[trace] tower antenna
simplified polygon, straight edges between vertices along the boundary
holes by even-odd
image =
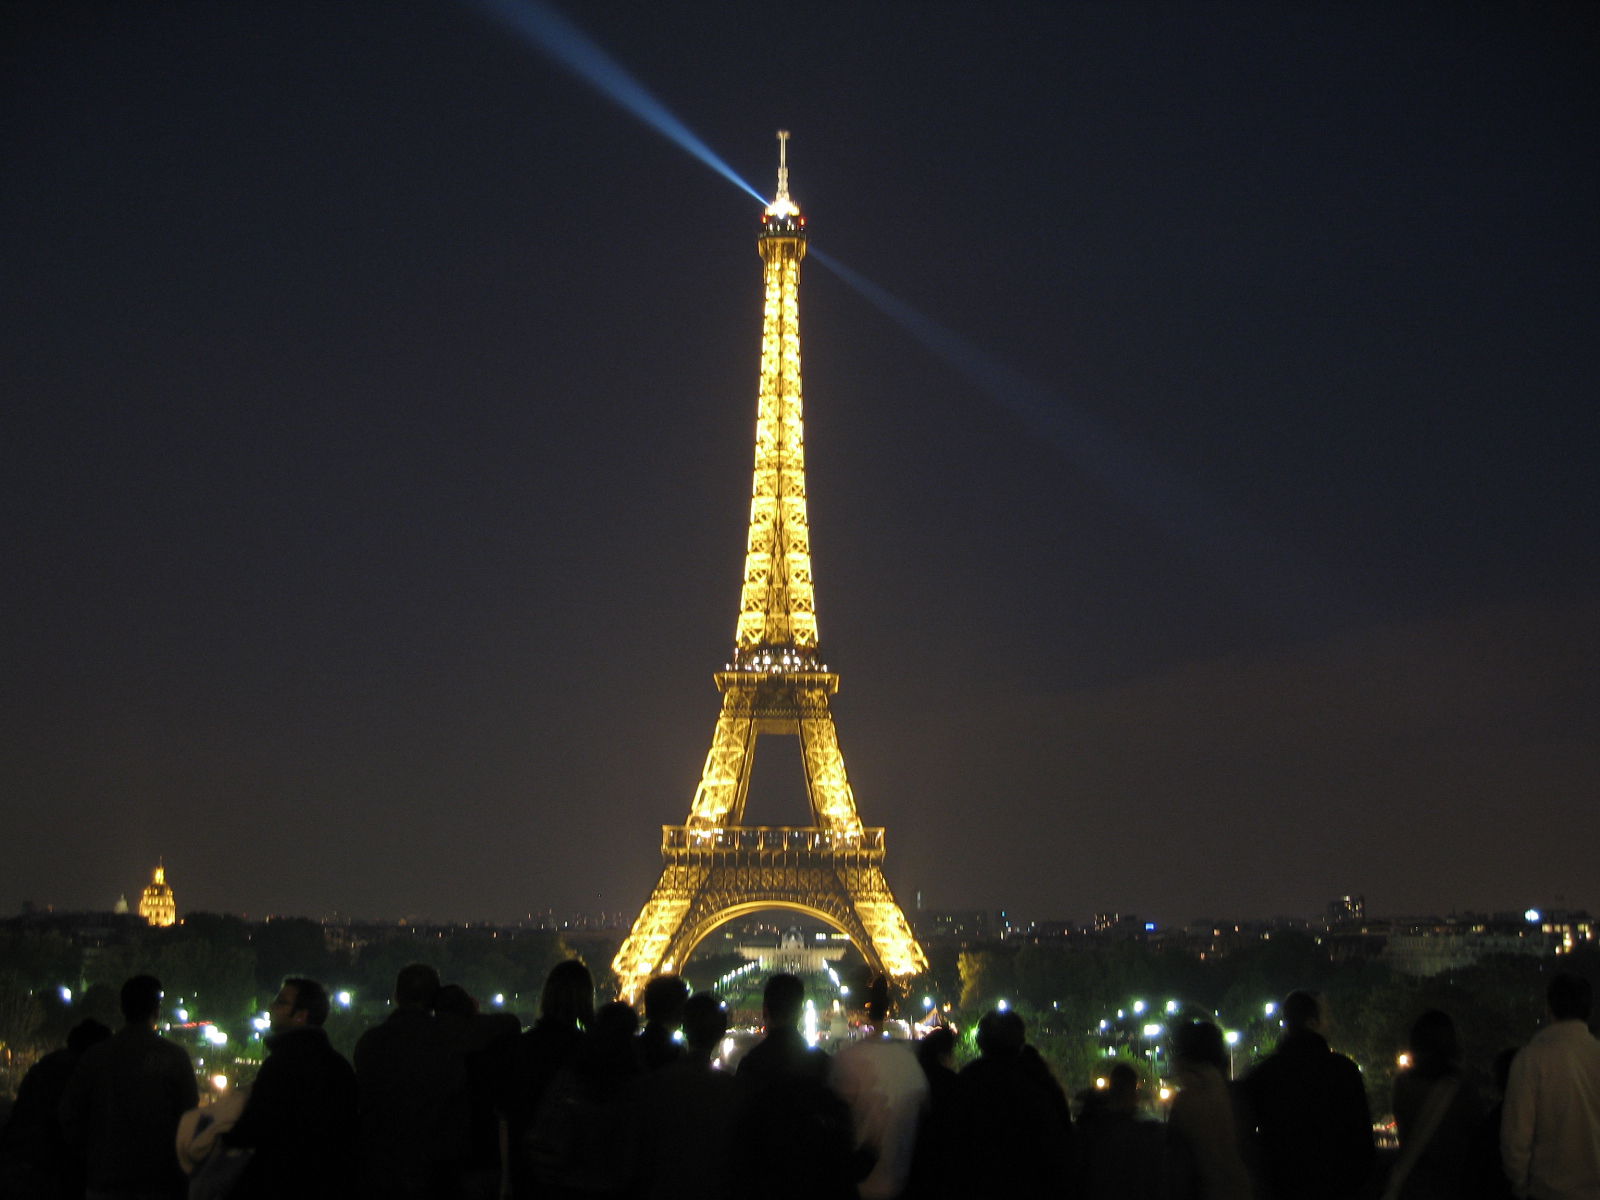
[[[780,150],[777,193],[775,202],[790,201],[788,189],[788,171],[786,159],[786,147],[791,133],[787,130],[778,130],[777,134]]]

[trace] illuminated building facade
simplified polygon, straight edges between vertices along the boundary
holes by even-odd
[[[729,920],[765,909],[786,909],[814,915],[850,938],[873,970],[904,978],[927,968],[925,957],[883,875],[884,830],[861,825],[829,707],[840,680],[821,658],[811,565],[805,475],[798,298],[801,262],[806,252],[805,219],[788,193],[785,133],[781,131],[777,196],[763,215],[758,247],[764,266],[764,302],[754,473],[744,572],[732,660],[713,678],[724,700],[686,825],[663,827],[664,872],[613,962],[622,996],[632,1000],[653,973],[679,970],[702,938]],[[763,733],[798,737],[812,824],[792,827],[747,826],[744,819],[756,742]]]
[[[152,880],[143,890],[138,907],[138,914],[152,926],[164,927],[176,924],[176,911],[174,893],[165,878],[164,865],[159,865],[154,870]]]

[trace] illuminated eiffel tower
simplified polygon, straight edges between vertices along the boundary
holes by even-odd
[[[663,827],[664,871],[613,962],[621,995],[632,1001],[652,974],[680,969],[700,940],[727,921],[763,909],[785,909],[813,915],[848,936],[873,970],[900,978],[923,971],[928,964],[883,876],[884,830],[861,825],[828,704],[840,681],[820,659],[807,518],[798,307],[799,268],[807,247],[804,218],[787,191],[786,132],[781,132],[777,196],[764,212],[758,246],[764,265],[765,293],[751,515],[733,659],[714,677],[723,705],[686,825]],[[745,815],[757,737],[766,733],[799,737],[812,824],[794,827],[748,826]]]

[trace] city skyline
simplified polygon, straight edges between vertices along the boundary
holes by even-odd
[[[1012,906],[1043,918],[1122,908],[1174,925],[1196,916],[1310,912],[1353,890],[1388,912],[1600,905],[1590,849],[1600,834],[1600,654],[1593,392],[1600,82],[1590,68],[1600,16],[1584,5],[1470,14],[1443,3],[1396,11],[965,6],[790,10],[782,38],[726,11],[560,10],[744,177],[769,188],[775,128],[791,129],[791,187],[811,221],[802,310],[818,618],[856,797],[887,838],[890,885],[939,909]],[[15,380],[3,449],[14,560],[3,590],[7,750],[0,765],[8,848],[0,906],[94,907],[111,882],[165,860],[182,908],[513,919],[536,899],[563,910],[637,911],[659,870],[659,826],[682,820],[717,712],[711,675],[731,654],[748,499],[761,298],[755,202],[471,4],[241,14],[188,3],[150,14],[41,3],[7,11],[4,342]],[[805,807],[796,764],[771,762],[750,818],[780,825]]]

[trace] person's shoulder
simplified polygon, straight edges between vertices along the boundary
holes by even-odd
[[[173,1063],[181,1063],[185,1069],[189,1068],[191,1058],[188,1050],[176,1041],[158,1035],[153,1038],[153,1052],[161,1055]]]

